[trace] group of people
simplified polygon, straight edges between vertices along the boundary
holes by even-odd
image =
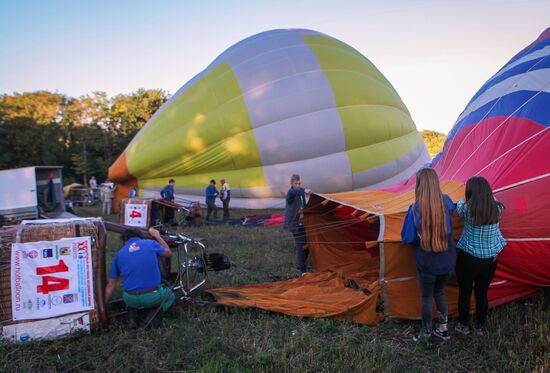
[[[217,197],[219,197],[222,203],[223,209],[223,219],[230,219],[229,206],[231,195],[231,188],[224,178],[220,178],[220,187],[219,191],[216,187],[216,182],[213,178],[205,189],[206,202],[207,208],[206,220],[210,220],[210,215],[213,214],[214,219],[217,219],[217,207],[215,203]]]
[[[216,189],[216,180],[212,179],[209,184],[205,189],[205,201],[207,208],[206,220],[210,220],[212,214],[214,219],[217,219],[217,214],[218,208],[215,203],[217,198],[221,200],[223,208],[223,219],[230,219],[229,205],[231,198],[231,189],[225,178],[220,178],[220,189]],[[170,179],[168,184],[160,191],[161,198],[166,201],[173,202],[175,198],[174,196],[175,190],[174,191],[175,179]],[[173,219],[174,209],[167,209],[165,219],[170,223]]]
[[[504,206],[494,198],[489,182],[482,177],[476,176],[466,181],[465,200],[459,200],[455,205],[449,196],[442,193],[436,171],[430,168],[424,168],[416,173],[415,202],[408,209],[401,232],[403,243],[414,245],[414,255],[421,296],[422,331],[413,337],[415,341],[437,337],[443,340],[450,339],[448,328],[448,307],[444,288],[454,269],[458,281],[459,289],[458,303],[459,321],[454,330],[463,334],[470,334],[470,298],[473,290],[476,303],[476,331],[484,334],[488,307],[487,292],[496,269],[497,257],[506,244],[499,228],[499,222]],[[137,232],[127,231],[124,236],[125,244],[113,261],[106,290],[106,298],[110,297],[119,277],[123,278],[123,297],[129,307],[151,307],[155,305],[167,308],[174,302],[173,294],[162,286],[156,256],[170,256],[170,249],[156,230],[152,229],[148,232],[154,240],[139,239]],[[306,198],[312,191],[301,186],[300,176],[296,174],[290,177],[290,188],[286,194],[284,227],[292,232],[295,240],[296,268],[302,274],[306,272],[306,263],[309,253],[303,221],[303,210],[306,204]],[[216,215],[215,199],[220,196],[224,206],[224,217],[229,217],[230,186],[221,178],[221,189],[216,189],[216,180],[211,180],[205,191],[209,218],[212,212]],[[460,239],[456,244],[452,235],[451,217],[456,212],[464,221],[464,229]],[[173,201],[175,180],[170,180],[168,185],[160,192],[163,198]],[[437,327],[432,326],[432,304],[435,299],[438,315]],[[148,275],[142,276],[146,266]]]
[[[112,202],[114,198],[114,192],[116,188],[114,184],[107,181],[99,187],[98,186],[96,178],[92,175],[88,181],[88,184],[90,189],[91,197],[95,200],[99,199],[102,203],[102,216],[110,215],[112,211]]]
[[[442,193],[438,176],[435,170],[430,168],[423,168],[416,174],[415,203],[409,207],[402,229],[402,241],[407,244],[413,244],[415,261],[421,296],[422,324],[421,333],[413,337],[415,341],[433,336],[446,340],[450,339],[448,328],[448,307],[444,288],[454,269],[459,287],[458,305],[459,321],[454,330],[463,334],[470,334],[470,301],[473,290],[476,303],[476,329],[478,333],[484,333],[488,309],[488,289],[495,272],[497,257],[506,244],[499,228],[499,220],[504,207],[494,196],[489,183],[485,178],[477,176],[470,179],[466,182],[465,200],[459,200],[455,205],[449,196]],[[302,219],[307,196],[312,191],[301,186],[300,176],[295,174],[290,177],[290,188],[286,194],[284,227],[292,233],[295,241],[296,261],[296,268],[300,274],[307,272],[306,263],[309,253],[304,225]],[[452,235],[451,217],[455,211],[464,221],[464,229],[457,244]],[[437,328],[432,327],[432,304],[434,299],[439,315]]]
[[[430,168],[424,168],[416,173],[415,203],[409,207],[403,226],[401,235],[403,243],[415,245],[414,256],[421,294],[422,328],[420,333],[412,338],[416,341],[434,336],[444,340],[450,339],[448,328],[448,306],[444,288],[454,269],[459,287],[458,305],[459,321],[455,328],[457,332],[470,335],[470,300],[473,289],[476,305],[475,323],[477,332],[481,334],[485,333],[485,325],[488,309],[488,289],[495,272],[497,257],[506,244],[499,228],[499,220],[504,207],[493,195],[490,185],[486,179],[478,176],[470,178],[466,183],[465,200],[459,200],[455,206],[449,196],[442,194],[437,172]],[[452,234],[451,217],[456,210],[459,217],[464,220],[464,229],[459,241],[455,243]],[[437,328],[432,327],[432,303],[434,299],[439,316]]]

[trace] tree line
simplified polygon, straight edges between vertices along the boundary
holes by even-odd
[[[432,158],[440,152],[444,145],[446,139],[446,135],[432,130],[422,130],[420,132],[423,137],[424,143],[425,143],[429,153]]]
[[[107,177],[108,168],[122,152],[135,135],[168,98],[168,92],[160,89],[140,89],[129,94],[120,94],[109,99],[105,92],[95,92],[75,98],[61,93],[42,91],[9,94],[0,94],[0,169],[5,169],[38,165],[63,165],[64,184],[75,182],[85,183],[92,174],[101,182]],[[432,158],[440,151],[445,141],[445,135],[431,130],[420,131]]]
[[[135,135],[168,98],[168,92],[160,89],[139,89],[129,94],[121,94],[110,98],[103,92],[95,92],[75,98],[61,93],[42,91],[8,94],[0,94],[0,163],[0,169],[5,169],[39,165],[63,165],[64,183],[78,182],[83,183],[92,175],[102,182],[107,176],[108,168],[116,159]]]

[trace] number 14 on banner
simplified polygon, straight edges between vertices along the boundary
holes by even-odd
[[[69,289],[69,279],[50,275],[56,273],[68,272],[68,267],[62,259],[57,265],[40,267],[36,267],[36,274],[40,276],[42,280],[42,284],[37,286],[37,293],[47,294],[50,292]]]

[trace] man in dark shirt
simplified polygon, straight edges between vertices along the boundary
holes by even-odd
[[[170,178],[168,185],[162,188],[160,192],[161,198],[166,201],[173,202],[175,198],[174,195],[174,190],[175,180]],[[166,224],[173,224],[174,214],[174,209],[165,206],[164,209],[165,213],[164,214]]]
[[[105,291],[106,302],[110,298],[118,280],[121,276],[123,287],[123,298],[127,307],[132,309],[145,308],[155,308],[161,306],[164,312],[174,303],[175,296],[171,289],[161,284],[161,277],[157,257],[161,256],[168,257],[172,254],[168,245],[157,230],[150,228],[148,233],[155,239],[140,239],[138,231],[129,229],[124,232],[121,237],[125,244],[116,255],[112,263]]]
[[[284,228],[291,231],[295,239],[296,251],[296,269],[302,274],[306,272],[306,261],[309,254],[309,251],[306,246],[307,244],[306,233],[302,222],[303,212],[306,202],[306,195],[310,194],[312,190],[302,188],[301,183],[300,176],[296,174],[293,174],[290,180],[291,187],[286,194]]]
[[[217,207],[215,204],[216,197],[218,197],[219,193],[215,185],[216,185],[216,182],[213,178],[205,189],[205,200],[207,207],[207,211],[206,220],[209,220],[211,212],[212,214],[213,212],[214,219],[217,219]]]

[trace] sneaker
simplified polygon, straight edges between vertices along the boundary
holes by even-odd
[[[455,331],[456,331],[464,335],[469,335],[471,331],[470,330],[469,326],[465,325],[464,325],[459,322],[455,327]]]
[[[450,336],[447,329],[444,331],[438,328],[437,328],[432,331],[432,335],[433,335],[439,338],[444,341],[446,341],[450,340]]]

